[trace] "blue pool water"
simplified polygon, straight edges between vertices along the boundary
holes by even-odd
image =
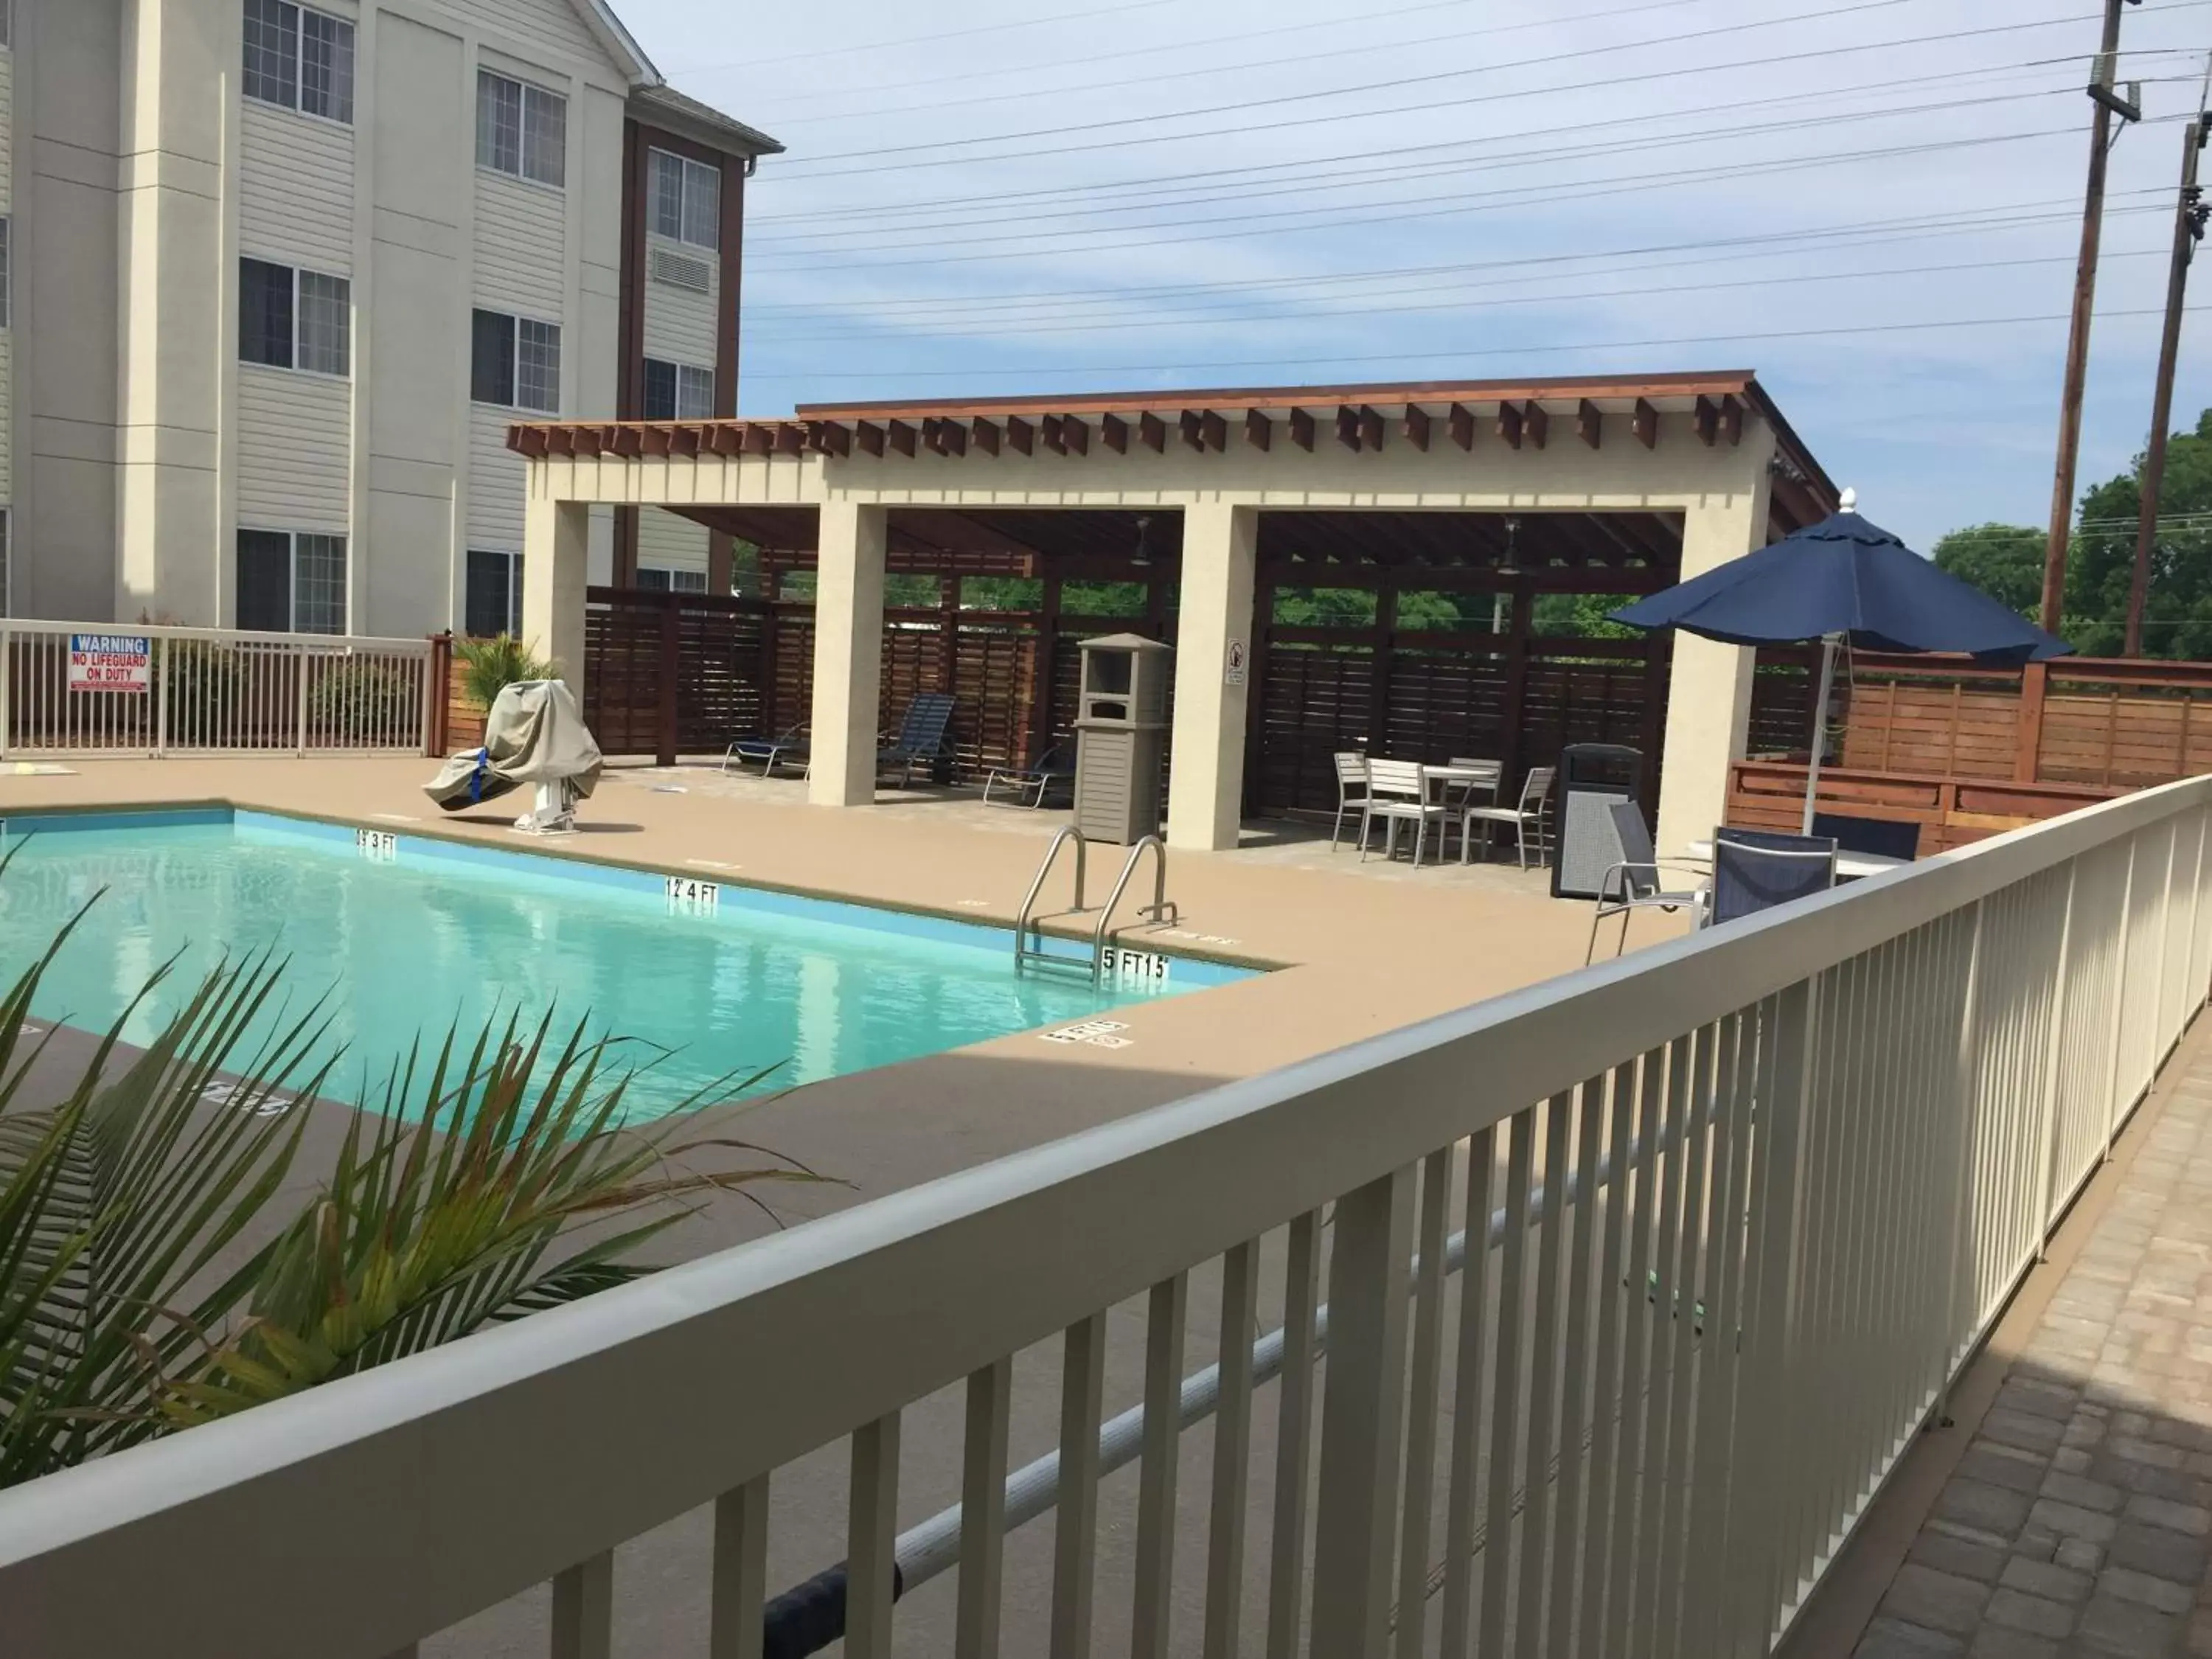
[[[334,1091],[351,1097],[365,1066],[378,1079],[420,1032],[432,1047],[454,1021],[468,1037],[492,1014],[518,1008],[532,1023],[550,1007],[561,1030],[586,1018],[591,1032],[629,1039],[621,1053],[644,1066],[631,1091],[637,1115],[658,1112],[730,1075],[778,1066],[764,1090],[811,1082],[1029,1029],[1086,1020],[1135,999],[1178,994],[1243,976],[1240,970],[1181,958],[1170,963],[1165,981],[1127,980],[1095,990],[1085,978],[1014,974],[1010,932],[725,885],[707,895],[672,896],[664,876],[401,835],[361,837],[354,830],[256,813],[226,811],[9,819],[0,831],[16,854],[0,884],[0,975],[9,983],[81,906],[106,889],[47,973],[34,1012],[102,1030],[121,1016],[155,967],[181,951],[178,971],[125,1025],[125,1040],[143,1042],[221,954],[273,946],[292,963],[287,982],[296,999],[332,992],[333,1037],[347,1047]]]

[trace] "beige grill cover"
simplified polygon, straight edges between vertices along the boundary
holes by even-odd
[[[424,789],[444,811],[455,811],[495,799],[522,785],[559,784],[568,804],[592,794],[604,760],[567,685],[558,679],[511,684],[501,691],[489,714],[483,747],[453,756]]]

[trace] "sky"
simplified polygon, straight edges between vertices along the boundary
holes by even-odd
[[[2102,16],[2097,0],[973,0],[957,8],[845,0],[835,9],[702,0],[617,0],[620,11],[671,82],[782,140],[748,186],[740,412],[773,416],[804,401],[1753,368],[1836,482],[1857,488],[1864,511],[1924,550],[1948,530],[1989,520],[2046,522],[2091,110],[2084,93]],[[2126,469],[2147,434],[2185,124],[2199,106],[2212,40],[2212,0],[2148,0],[2126,15],[2120,80],[2140,80],[2145,118],[2114,145],[2082,443],[2083,486]],[[2194,315],[2182,349],[2176,425],[2212,402],[2212,343]]]

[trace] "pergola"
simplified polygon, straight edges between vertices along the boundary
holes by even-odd
[[[523,619],[526,633],[575,674],[584,653],[588,507],[599,503],[655,505],[774,550],[807,550],[817,568],[811,655],[812,801],[846,806],[873,799],[886,570],[1021,568],[1060,580],[1117,580],[1139,562],[1175,571],[1176,663],[1168,821],[1170,845],[1204,850],[1236,846],[1244,799],[1255,642],[1266,632],[1255,593],[1273,585],[1359,586],[1376,591],[1377,675],[1404,635],[1393,611],[1400,589],[1496,594],[1513,620],[1496,637],[1502,653],[1526,651],[1530,602],[1542,593],[1649,592],[1747,553],[1833,510],[1836,490],[1749,371],[1671,375],[1133,393],[801,407],[791,419],[659,422],[556,422],[516,425],[508,443],[530,462]],[[1744,753],[1754,664],[1750,652],[1686,637],[1654,664],[1652,724],[1664,702],[1660,844],[1674,852],[1722,819],[1730,763]]]

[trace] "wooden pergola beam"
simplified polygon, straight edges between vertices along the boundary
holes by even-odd
[[[1697,433],[1701,443],[1710,448],[1717,443],[1722,413],[1717,404],[1701,393],[1696,399],[1693,418]]]
[[[1245,438],[1248,445],[1264,453],[1271,449],[1273,422],[1264,411],[1255,408],[1247,410],[1243,424]]]
[[[1000,451],[1000,434],[999,426],[988,418],[977,416],[972,422],[972,434],[975,447],[983,453],[996,458]]]
[[[885,437],[884,428],[871,422],[860,421],[855,424],[854,435],[860,450],[868,456],[880,458],[885,452]]]
[[[1593,452],[1601,448],[1604,416],[1599,407],[1589,399],[1585,398],[1579,401],[1577,416],[1577,434]]]
[[[913,458],[917,453],[916,429],[907,422],[895,418],[886,422],[885,438],[889,449],[903,457]]]
[[[1451,405],[1447,417],[1450,439],[1464,452],[1471,453],[1475,441],[1477,423],[1474,413],[1461,404],[1455,403]]]
[[[1029,422],[1018,416],[1009,416],[1006,421],[1005,428],[1006,440],[1009,447],[1020,455],[1026,457],[1032,453],[1034,429]]]
[[[1359,413],[1350,405],[1340,405],[1335,418],[1335,435],[1339,442],[1347,448],[1356,452],[1362,447]]]
[[[1200,428],[1201,440],[1205,447],[1216,453],[1224,453],[1226,445],[1226,422],[1218,411],[1207,410],[1201,412]]]
[[[1404,419],[1404,434],[1417,451],[1425,453],[1429,449],[1431,435],[1431,419],[1425,410],[1417,404],[1409,403],[1407,406]]]
[[[1740,446],[1743,428],[1744,406],[1734,395],[1723,395],[1720,404],[1720,433],[1732,447]]]
[[[1046,449],[1056,455],[1063,455],[1066,453],[1062,430],[1062,416],[1054,413],[1043,415],[1040,423],[1040,435]]]
[[[1502,402],[1499,407],[1498,418],[1498,434],[1509,447],[1516,451],[1522,449],[1525,423],[1522,407],[1510,402]]]
[[[775,453],[781,456],[795,457],[803,453],[806,438],[805,430],[799,422],[778,422],[775,433]]]
[[[1548,435],[1548,413],[1540,404],[1532,401],[1524,405],[1524,431],[1534,447],[1540,451],[1546,447]]]
[[[1312,415],[1304,409],[1293,408],[1288,415],[1288,428],[1293,442],[1301,449],[1309,453],[1313,450],[1315,442],[1315,423]]]
[[[1203,422],[1200,412],[1194,410],[1186,409],[1181,411],[1178,424],[1180,439],[1185,447],[1195,452],[1203,452],[1206,447],[1203,431]]]
[[[1166,433],[1164,422],[1155,414],[1148,410],[1140,413],[1138,426],[1139,437],[1143,445],[1157,454],[1164,453]]]
[[[1380,414],[1373,407],[1362,405],[1358,416],[1362,447],[1380,453],[1384,444],[1384,422]]]
[[[1658,412],[1648,400],[1639,398],[1636,400],[1631,420],[1632,434],[1647,450],[1656,450],[1658,434]]]
[[[1086,422],[1080,417],[1071,415],[1061,417],[1060,437],[1066,453],[1079,457],[1088,454],[1089,429]]]
[[[1107,448],[1116,453],[1127,453],[1129,435],[1127,423],[1118,416],[1110,412],[1102,415],[1100,421],[1101,437]]]

